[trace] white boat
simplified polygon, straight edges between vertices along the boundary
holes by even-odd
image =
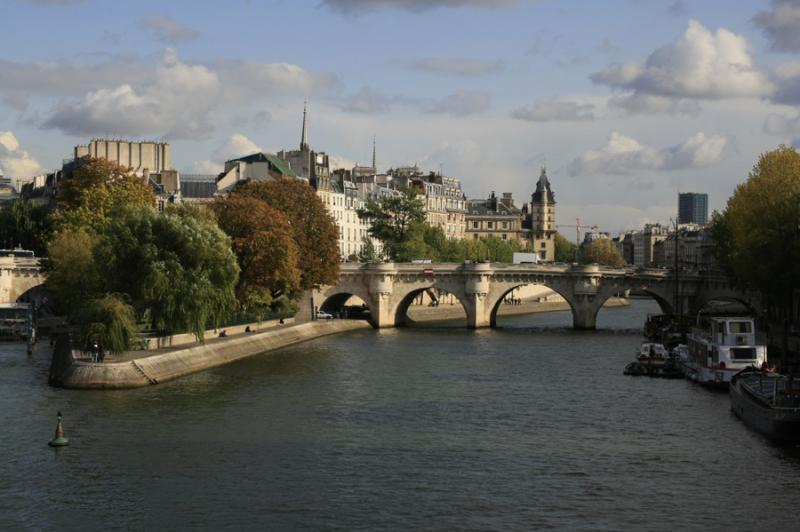
[[[733,376],[743,369],[753,366],[759,368],[767,362],[767,346],[757,343],[754,320],[749,317],[711,317],[708,330],[696,326],[688,336],[688,345],[676,347],[679,362],[686,377],[707,386],[727,388]]]

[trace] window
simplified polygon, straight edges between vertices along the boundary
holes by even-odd
[[[507,234],[502,234],[502,238],[503,240],[507,240]]]
[[[491,221],[487,222],[487,228],[489,229],[493,229],[494,225],[495,224]]]
[[[545,242],[541,242],[540,247],[541,248],[546,248],[546,244]]]
[[[475,240],[479,239],[479,235],[476,233],[473,234],[474,239],[477,239]]]
[[[508,227],[508,223],[507,221],[503,221],[502,223],[502,227],[503,229],[507,229]]]
[[[473,229],[475,229],[479,228],[479,222],[477,221],[473,221]]]
[[[729,322],[728,326],[729,328],[729,332],[733,334],[738,333],[751,333],[750,322],[744,321],[741,322]]]

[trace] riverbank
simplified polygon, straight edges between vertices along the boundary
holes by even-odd
[[[462,319],[466,319],[466,315],[461,304],[441,305],[437,307],[419,306],[412,305],[407,312],[408,317],[415,322],[431,322]],[[524,301],[518,305],[502,304],[498,310],[498,317],[569,310],[569,305],[565,300],[544,302]],[[625,298],[611,298],[604,304],[604,308],[628,306],[630,302]]]
[[[290,326],[278,327],[260,332],[246,332],[221,338],[209,339],[206,343],[183,348],[164,349],[126,353],[107,362],[97,363],[80,359],[78,352],[72,350],[66,337],[60,340],[55,345],[50,374],[50,385],[75,389],[120,389],[141,387],[156,384],[262,353],[328,335],[359,329],[367,329],[371,327],[368,322],[359,320],[326,320]]]

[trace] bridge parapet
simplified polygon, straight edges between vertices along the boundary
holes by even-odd
[[[478,263],[411,263],[343,264],[340,271],[340,281],[336,286],[322,287],[317,294],[322,302],[341,301],[348,294],[357,295],[369,306],[373,323],[376,327],[392,327],[405,321],[405,313],[415,296],[423,291],[437,288],[454,295],[465,308],[469,327],[478,328],[494,325],[498,307],[509,292],[518,287],[530,284],[544,285],[561,295],[570,305],[573,316],[573,323],[576,328],[594,328],[597,312],[609,297],[638,290],[651,295],[659,304],[664,312],[670,312],[675,308],[676,298],[674,271],[666,269],[637,269],[556,263],[538,264],[522,264]],[[724,291],[723,284],[712,286],[708,279],[694,272],[681,272],[679,297],[684,309],[690,309],[695,301]]]

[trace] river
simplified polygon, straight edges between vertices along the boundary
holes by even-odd
[[[795,491],[800,481],[799,449],[774,446],[730,415],[727,394],[709,391],[686,381],[625,377],[621,372],[641,340],[639,329],[647,312],[658,312],[650,301],[634,301],[630,307],[601,310],[597,331],[572,331],[568,312],[500,318],[500,329],[473,331],[451,327],[356,332],[324,338],[153,387],[126,391],[73,391],[50,388],[46,383],[50,355],[45,341],[30,358],[21,344],[0,344],[0,530],[542,530],[797,530]],[[71,445],[61,450],[46,447],[60,409]]]

